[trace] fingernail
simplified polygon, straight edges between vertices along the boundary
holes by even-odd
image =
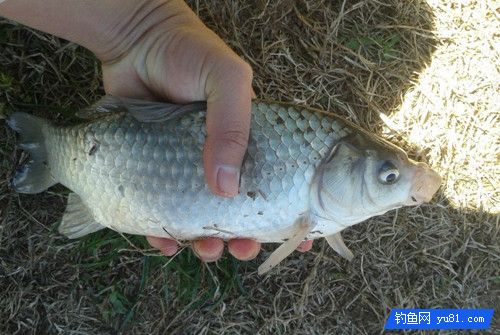
[[[223,250],[223,245],[216,246],[218,243],[213,238],[210,242],[209,239],[194,241],[192,244],[192,249],[198,258],[204,262],[208,263],[209,262],[213,262],[217,260],[222,256]]]
[[[164,255],[168,256],[172,256],[176,254],[178,249],[177,246],[173,245],[172,246],[168,246],[162,249],[161,251]]]
[[[234,166],[223,165],[218,168],[217,175],[217,184],[218,188],[222,195],[230,197],[234,196],[238,193],[239,175],[239,169],[235,168]]]
[[[200,257],[201,260],[206,263],[209,263],[217,261],[222,255],[223,251],[223,249],[216,254],[214,255],[208,255]]]
[[[256,249],[250,256],[245,259],[245,261],[247,261],[255,259],[260,252],[260,248],[261,247],[257,248]]]

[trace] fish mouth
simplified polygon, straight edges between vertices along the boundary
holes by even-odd
[[[437,191],[441,185],[442,179],[439,174],[424,163],[417,163],[413,184],[411,189],[409,198],[407,204],[411,205],[415,205],[425,203],[430,201]]]

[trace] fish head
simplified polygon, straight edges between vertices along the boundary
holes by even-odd
[[[441,184],[441,177],[425,163],[419,163],[409,159],[406,153],[398,147],[380,138],[365,132],[361,132],[347,137],[338,142],[318,166],[311,187],[311,209],[318,217],[334,221],[342,225],[351,225],[365,220],[369,218],[403,206],[418,205],[431,200]]]

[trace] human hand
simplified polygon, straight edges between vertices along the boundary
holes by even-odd
[[[171,1],[165,8],[159,7],[155,9],[158,13],[150,12],[146,20],[152,20],[148,25],[144,19],[139,22],[142,26],[135,28],[146,33],[134,34],[134,26],[129,34],[138,36],[136,40],[123,42],[118,45],[130,45],[125,51],[110,50],[109,54],[117,54],[119,57],[103,57],[103,70],[104,86],[107,93],[122,96],[151,99],[163,99],[179,103],[184,103],[200,100],[207,100],[207,112],[206,123],[207,135],[203,155],[206,181],[212,192],[224,197],[232,197],[238,193],[239,171],[247,145],[249,131],[251,99],[253,95],[252,84],[252,71],[249,65],[240,58],[214,33],[205,26],[183,1]],[[206,262],[215,261],[223,254],[223,240],[216,238],[206,238],[192,241],[192,249],[199,258]],[[236,259],[247,260],[255,258],[260,250],[260,243],[249,239],[233,239],[228,242],[228,250]],[[147,241],[166,255],[171,256],[177,252],[179,246],[175,240],[149,236]],[[311,248],[312,240],[304,243],[297,250],[306,251]],[[149,26],[146,31],[144,25]]]
[[[138,20],[137,26],[127,27],[130,31],[120,44],[120,51],[112,50],[102,57],[104,86],[107,93],[120,96],[150,99],[162,99],[178,103],[184,103],[200,100],[207,100],[207,137],[203,152],[206,181],[213,193],[229,198],[237,194],[240,164],[245,151],[248,137],[250,116],[252,69],[240,58],[219,38],[203,24],[191,10],[181,1],[173,1],[162,7],[156,7],[145,17]],[[192,241],[193,251],[204,261],[214,261],[220,257],[223,251],[223,240],[214,238]],[[252,240],[230,240],[228,246],[230,253],[239,259],[246,260],[254,258],[260,250],[260,244]],[[177,252],[178,246],[176,240],[154,237],[148,237],[149,244],[170,256]],[[129,36],[136,36],[135,40],[129,40]],[[121,49],[122,44],[128,46],[125,50]]]
[[[207,101],[206,129],[207,133],[203,156],[206,180],[210,189],[219,196],[231,197],[237,194],[240,165],[246,149],[249,131],[251,98],[253,94],[251,85],[252,73],[251,67],[240,58],[214,33],[205,26],[182,0],[114,0],[102,1],[94,0],[73,2],[71,6],[65,6],[65,0],[17,0],[0,3],[0,15],[75,42],[93,51],[102,62],[104,86],[107,93],[121,96],[150,99],[163,99],[179,103],[203,100]],[[203,261],[213,261],[220,257],[223,250],[223,240],[211,238],[192,242],[193,249]],[[239,259],[247,260],[257,256],[261,244],[247,239],[229,240],[229,252]],[[171,240],[149,237],[150,244],[170,256],[177,250],[177,243]]]
[[[232,197],[238,193],[239,170],[246,147],[249,133],[251,99],[254,93],[251,86],[252,72],[250,66],[241,59],[214,33],[205,26],[182,0],[138,0],[78,1],[67,7],[64,0],[17,0],[0,3],[0,15],[78,43],[95,53],[102,62],[104,86],[107,93],[127,97],[150,99],[163,99],[179,103],[203,100],[207,101],[206,129],[207,133],[203,156],[206,180],[210,189],[219,196]],[[204,261],[213,261],[219,258],[223,250],[223,240],[210,238],[192,242],[193,251]],[[260,243],[246,239],[235,239],[228,242],[229,252],[238,259],[247,260],[254,258],[260,250]],[[148,237],[150,244],[167,255],[173,255],[177,249],[177,241]],[[310,249],[311,243],[307,241],[297,249],[304,251]]]

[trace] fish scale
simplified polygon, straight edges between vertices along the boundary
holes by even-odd
[[[253,238],[263,242],[278,242],[289,237],[295,218],[308,210],[309,185],[321,156],[320,149],[327,149],[344,134],[334,133],[336,120],[320,120],[309,111],[258,103],[254,103],[252,111],[252,121],[248,152],[243,165],[239,195],[231,199],[220,198],[212,194],[205,185],[202,164],[202,149],[205,135],[204,114],[188,115],[172,121],[159,124],[153,123],[141,123],[124,114],[107,116],[91,123],[71,128],[47,128],[48,146],[67,143],[49,155],[50,165],[62,167],[53,169],[54,177],[79,195],[94,212],[96,221],[104,225],[123,232],[164,237],[174,236],[184,241],[205,236],[218,236],[222,238],[241,237]],[[75,144],[74,138],[83,138],[86,145]],[[116,219],[116,212],[121,212],[122,221]],[[311,129],[321,130],[319,138]],[[93,145],[97,146],[94,153],[88,154]],[[270,235],[269,229],[278,233]],[[310,129],[305,134],[301,129]],[[124,202],[122,193],[127,198]]]
[[[87,121],[75,126],[59,127],[24,113],[14,113],[7,123],[21,135],[20,143],[32,159],[15,174],[11,185],[21,193],[38,193],[58,182],[72,189],[59,231],[71,238],[80,237],[106,227],[125,233],[189,240],[212,236],[225,239],[248,238],[263,242],[284,242],[258,270],[263,273],[277,264],[304,239],[324,237],[335,250],[349,260],[353,256],[338,233],[342,229],[393,209],[429,201],[439,186],[441,177],[425,164],[411,161],[401,149],[337,116],[299,106],[258,101],[253,102],[248,148],[241,167],[239,194],[232,198],[214,196],[205,183],[202,153],[205,139],[205,103],[193,103],[186,106],[106,96],[94,105],[78,113]]]

